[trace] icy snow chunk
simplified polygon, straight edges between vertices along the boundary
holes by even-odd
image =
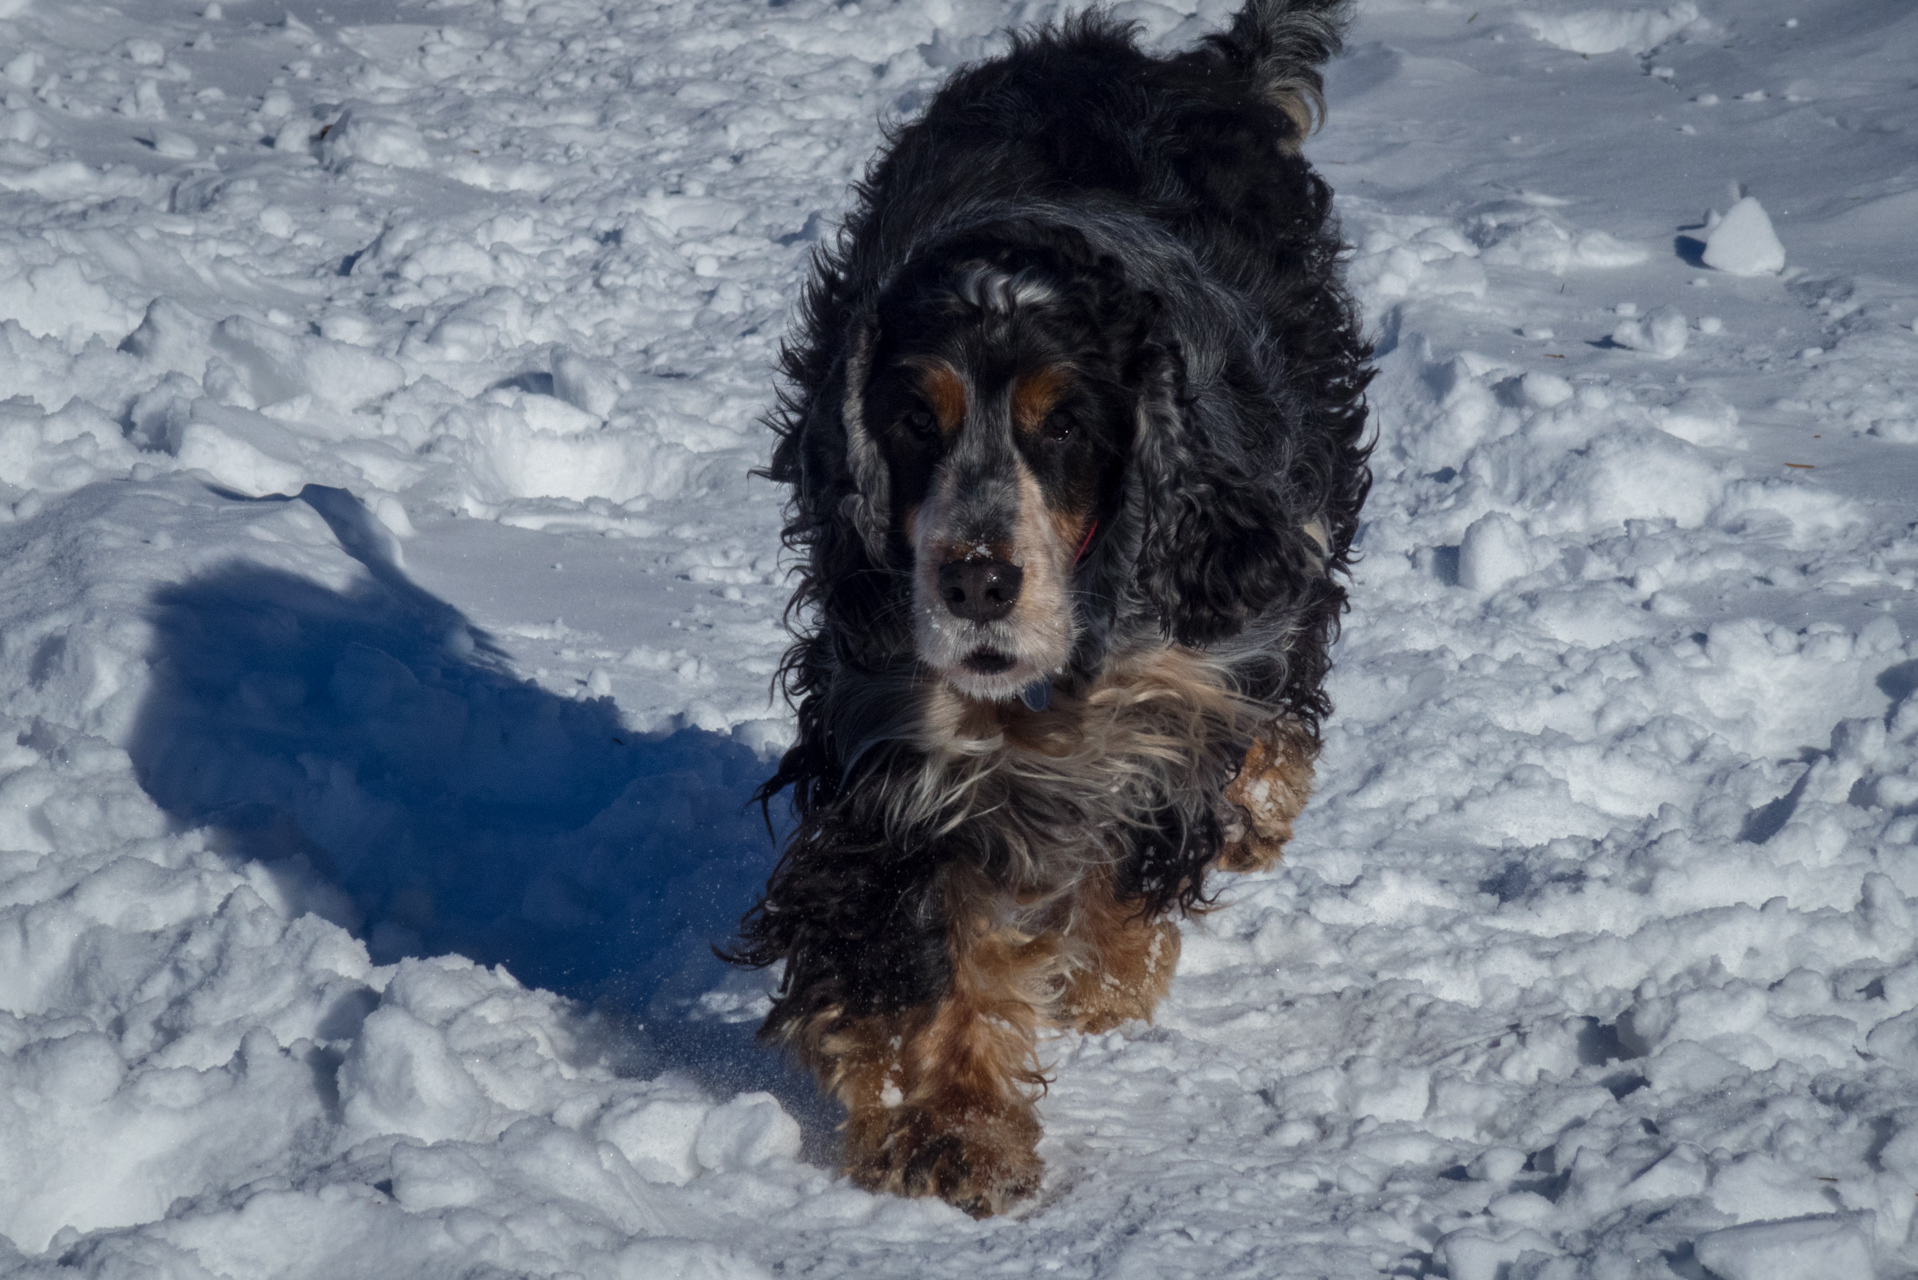
[[[386,529],[397,538],[410,538],[417,534],[403,501],[396,495],[389,493],[371,494],[370,508],[375,516]]]
[[[1736,430],[1739,419],[1736,409],[1708,390],[1694,389],[1671,406],[1654,410],[1654,416],[1663,430],[1694,445],[1709,447],[1742,446],[1745,442]]]
[[[234,365],[256,406],[276,404],[304,395],[341,412],[358,408],[399,389],[406,379],[400,365],[366,349],[316,336],[288,334],[237,315],[221,322],[212,332],[211,345]]]
[[[1831,1215],[1767,1222],[1748,1223],[1705,1234],[1694,1243],[1697,1261],[1723,1280],[1834,1280],[1838,1277],[1865,1277],[1874,1273],[1871,1249],[1859,1215]]]
[[[667,497],[682,491],[694,456],[680,446],[666,444],[654,430],[603,428],[595,417],[555,397],[505,391],[491,393],[485,403],[451,412],[442,426],[466,437],[471,477],[483,486],[486,499],[554,497],[584,501],[595,497],[622,504],[638,497]]]
[[[1476,1180],[1503,1184],[1509,1182],[1523,1170],[1527,1160],[1526,1154],[1512,1147],[1496,1146],[1488,1148],[1473,1159],[1467,1167],[1467,1173]]]
[[[1497,1197],[1489,1203],[1488,1210],[1493,1217],[1502,1221],[1523,1224],[1540,1222],[1551,1216],[1556,1211],[1553,1202],[1537,1192],[1517,1191]]]
[[[1611,339],[1617,345],[1646,353],[1660,359],[1671,359],[1682,353],[1688,338],[1686,317],[1672,307],[1659,307],[1643,319],[1627,319],[1612,332]]]
[[[555,396],[602,421],[611,415],[622,389],[619,375],[570,351],[561,350],[554,353],[551,365]]]
[[[732,232],[749,210],[738,203],[689,192],[671,195],[662,192],[650,192],[637,202],[638,211],[665,230],[669,237],[689,234],[720,235]]]
[[[164,47],[160,42],[147,38],[135,38],[125,41],[120,47],[121,56],[129,60],[135,65],[149,67],[158,67],[163,65],[166,59]]]
[[[1536,203],[1544,197],[1534,196],[1527,202],[1503,202],[1478,216],[1472,235],[1485,263],[1560,274],[1573,267],[1610,268],[1638,265],[1650,256],[1644,248],[1623,242],[1601,230],[1576,231],[1552,215],[1537,210]]]
[[[73,350],[96,334],[124,335],[134,325],[134,313],[86,275],[79,258],[65,257],[51,263],[27,268],[16,260],[11,252],[0,251],[0,320],[14,320],[35,337],[54,337]],[[50,165],[36,173],[60,167]]]
[[[1747,196],[1735,202],[1708,232],[1703,258],[1706,265],[1733,275],[1752,276],[1777,273],[1783,270],[1786,260],[1785,251],[1774,230],[1766,211],[1755,197]]]
[[[0,74],[15,86],[23,89],[31,86],[44,62],[44,58],[36,51],[26,51],[16,55],[0,67]],[[5,0],[0,0],[0,18],[5,16]]]
[[[1456,227],[1438,219],[1406,217],[1381,220],[1369,230],[1347,273],[1354,287],[1381,300],[1408,296],[1483,295],[1488,284],[1483,267],[1476,261],[1479,251]]]
[[[1623,1192],[1623,1198],[1628,1201],[1679,1199],[1703,1194],[1709,1180],[1709,1169],[1702,1152],[1692,1144],[1680,1143],[1632,1179]]]
[[[101,410],[76,396],[54,414],[45,414],[38,406],[22,397],[0,402],[0,485],[62,494],[109,475],[125,473],[139,457],[118,428]]]
[[[700,1172],[695,1152],[701,1125],[713,1108],[709,1103],[693,1098],[640,1097],[615,1105],[596,1124],[596,1137],[615,1146],[639,1174],[652,1181],[684,1185]]]
[[[1569,52],[1584,54],[1604,54],[1625,48],[1638,53],[1657,46],[1699,17],[1698,7],[1690,0],[1683,0],[1662,9],[1599,9],[1553,14],[1519,11],[1514,17],[1530,28],[1539,40]]]
[[[1785,521],[1798,537],[1838,532],[1864,522],[1868,517],[1859,504],[1845,495],[1789,479],[1744,480],[1726,486],[1724,501],[1713,515],[1713,523],[1734,530],[1759,523]]]
[[[354,161],[395,168],[422,169],[432,166],[433,157],[418,129],[403,120],[371,114],[357,107],[348,110],[326,130],[320,146],[321,160],[330,168],[337,170]]]
[[[120,349],[160,369],[200,375],[209,356],[212,325],[171,298],[159,295],[150,302],[141,321],[121,342]]]
[[[752,1168],[776,1159],[796,1160],[801,1148],[801,1128],[770,1093],[756,1092],[742,1094],[705,1117],[695,1143],[695,1156],[702,1167],[716,1172]]]
[[[1908,1070],[1918,1069],[1918,1010],[1912,1010],[1882,1022],[1871,1031],[1866,1039],[1866,1051],[1873,1056],[1901,1066]]]
[[[367,1019],[339,1071],[340,1099],[347,1122],[366,1134],[403,1134],[431,1142],[480,1137],[488,1114],[488,1104],[471,1074],[448,1044],[445,1034],[403,1009],[389,1005],[375,1010]]]
[[[499,157],[484,159],[470,155],[454,157],[446,170],[447,176],[467,185],[490,191],[510,191],[543,192],[553,185],[556,176],[549,167],[535,162]]]
[[[193,402],[186,422],[169,426],[168,447],[183,468],[204,470],[216,483],[251,497],[297,494],[306,482],[305,470],[299,463],[299,444],[289,431],[265,417],[241,408],[219,405],[203,399]]]
[[[156,153],[163,157],[177,159],[192,159],[198,155],[198,145],[188,136],[171,130],[155,129],[150,139]]]
[[[1550,548],[1546,547],[1543,557],[1532,539],[1512,517],[1501,512],[1489,512],[1466,529],[1459,547],[1458,581],[1461,586],[1487,594],[1542,567],[1541,560],[1550,561]]]
[[[1522,375],[1518,382],[1517,389],[1520,401],[1530,407],[1547,409],[1556,407],[1572,399],[1576,390],[1569,381],[1557,375],[1540,371],[1533,371]]]
[[[157,81],[149,78],[142,81],[116,104],[115,108],[120,114],[137,119],[162,120],[167,118],[165,106]]]
[[[404,1145],[396,1146],[392,1154],[392,1194],[408,1211],[417,1212],[472,1205],[494,1187],[494,1180],[470,1151],[456,1145],[448,1144],[425,1149]]]
[[[1453,1233],[1441,1239],[1434,1250],[1434,1261],[1442,1259],[1452,1280],[1497,1280],[1513,1272],[1514,1265],[1530,1255],[1541,1260],[1557,1257],[1560,1252],[1545,1236],[1526,1227],[1500,1237],[1487,1236],[1488,1227],[1474,1226]]]

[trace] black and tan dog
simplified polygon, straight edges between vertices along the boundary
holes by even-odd
[[[798,825],[732,959],[785,969],[764,1037],[790,1046],[847,1108],[845,1165],[859,1184],[995,1213],[1039,1186],[1036,1037],[1044,1028],[1098,1030],[1153,1013],[1180,952],[1175,918],[1205,901],[1208,870],[1265,868],[1277,858],[1310,788],[1331,642],[1346,595],[1340,581],[1369,479],[1362,440],[1368,351],[1343,285],[1329,188],[1298,153],[1321,105],[1318,66],[1339,47],[1343,0],[1253,0],[1226,31],[1171,59],[1143,55],[1127,27],[1095,12],[1014,39],[1011,53],[958,74],[870,172],[834,249],[820,255],[789,347],[771,476],[794,487],[786,540],[806,558],[793,608],[803,627],[784,667],[799,734],[762,797],[790,788]]]

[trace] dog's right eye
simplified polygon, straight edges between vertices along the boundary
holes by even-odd
[[[925,409],[917,409],[906,414],[902,422],[913,435],[929,438],[936,433],[936,424],[933,414]]]

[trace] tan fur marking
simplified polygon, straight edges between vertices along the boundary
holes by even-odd
[[[1036,1059],[1035,1039],[1057,966],[1056,938],[1027,935],[996,923],[995,897],[980,882],[948,889],[953,984],[937,1007],[857,1020],[846,1033],[823,1038],[820,1048],[838,1056],[821,1073],[849,1109],[845,1127],[845,1170],[866,1189],[910,1196],[936,1195],[979,1217],[994,1214],[1037,1189],[1043,1165],[1035,1150],[1041,1130],[1033,1098],[1047,1083]]]
[[[1325,116],[1323,90],[1313,82],[1317,77],[1309,79],[1286,79],[1267,84],[1262,93],[1265,100],[1285,114],[1297,128],[1292,135],[1278,139],[1277,148],[1282,154],[1299,154],[1305,137],[1316,132]]]
[[[1090,878],[1080,893],[1068,935],[1088,952],[1087,962],[1073,973],[1058,1004],[1058,1021],[1079,1031],[1098,1034],[1133,1020],[1150,1021],[1158,1003],[1168,993],[1182,947],[1178,929],[1168,918],[1147,919],[1116,899],[1108,875]]]
[[[1049,365],[1021,375],[1015,380],[1010,399],[1013,423],[1019,431],[1029,434],[1037,432],[1065,392],[1070,379],[1069,371],[1059,365]]]
[[[1169,919],[1145,919],[1116,899],[1108,872],[1086,877],[1067,898],[1051,900],[1040,912],[1046,923],[1031,932],[1006,919],[1021,915],[1020,904],[972,876],[949,888],[953,977],[947,996],[935,1007],[848,1022],[842,1030],[814,1039],[815,1068],[847,1107],[845,1163],[849,1176],[869,1190],[912,1196],[937,1195],[979,1217],[994,1214],[1037,1189],[1043,1165],[1035,1150],[1041,1130],[1033,1101],[1048,1083],[1035,1053],[1041,1028],[1101,1032],[1135,1019],[1149,1019],[1170,986],[1180,949],[1178,929]]]
[[[946,363],[936,361],[925,364],[920,370],[919,387],[943,434],[950,435],[957,431],[963,423],[967,409],[967,395],[965,383],[959,373]]]
[[[1270,723],[1248,750],[1238,775],[1222,794],[1232,810],[1227,826],[1227,841],[1217,860],[1217,865],[1231,872],[1265,871],[1276,864],[1293,833],[1293,822],[1307,802],[1313,788],[1315,748],[1303,728],[1287,718]]]

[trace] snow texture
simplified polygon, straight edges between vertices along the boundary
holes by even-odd
[[[783,645],[779,493],[762,481],[773,352],[800,283],[888,122],[911,117],[949,69],[1003,47],[1005,25],[1059,16],[1051,0],[832,4],[829,0],[286,0],[0,0],[0,1274],[172,1277],[1415,1277],[1479,1280],[1805,1280],[1918,1271],[1918,313],[1916,11],[1906,0],[1693,0],[1667,5],[1367,0],[1308,153],[1334,183],[1379,364],[1373,489],[1316,796],[1281,869],[1228,883],[1220,909],[1186,924],[1183,968],[1157,1024],[1050,1041],[1043,1193],[1019,1216],[978,1223],[941,1204],[867,1196],[832,1172],[832,1111],[750,1039],[769,976],[729,973],[709,954],[764,880],[774,846],[747,797],[792,729],[767,689]],[[1233,0],[1120,5],[1163,48],[1219,27]],[[1733,181],[1753,197],[1694,223]]]

